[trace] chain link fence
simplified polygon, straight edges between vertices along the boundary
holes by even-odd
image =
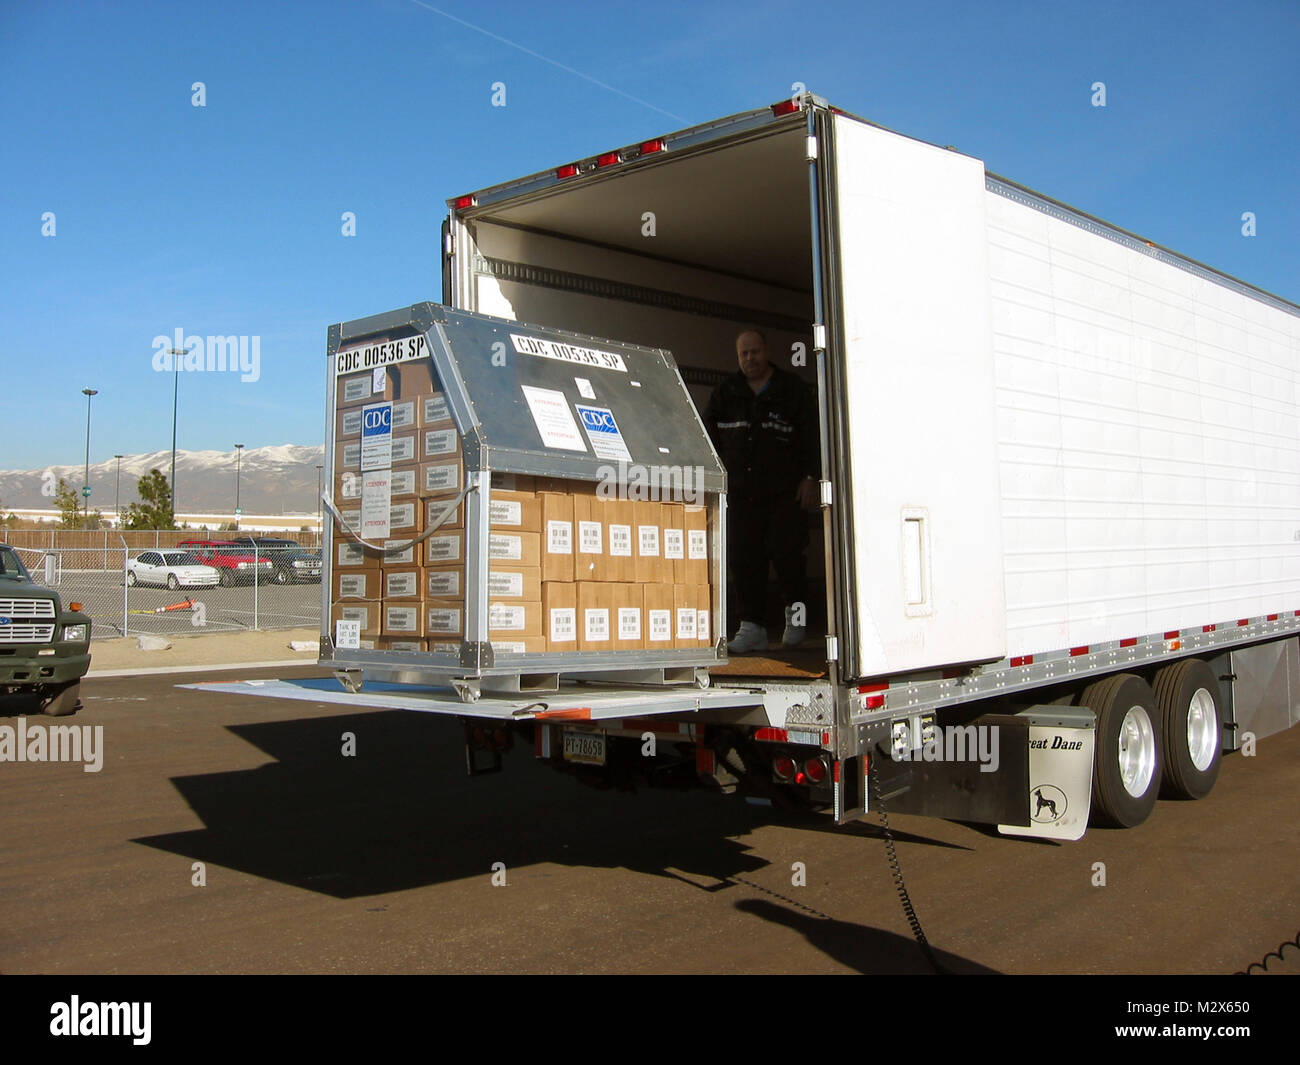
[[[9,540],[36,582],[57,590],[63,603],[77,602],[93,620],[92,640],[144,634],[175,635],[320,626],[320,556],[317,548],[296,544],[290,547],[176,547],[194,533],[125,533],[121,537],[145,538],[159,545],[119,546],[104,543],[101,533],[60,533],[52,546],[21,546]],[[66,541],[72,536],[96,539],[98,545],[70,546]],[[48,532],[35,534],[49,541]]]

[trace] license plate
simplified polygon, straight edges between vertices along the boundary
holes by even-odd
[[[594,765],[604,765],[606,758],[606,738],[604,732],[589,732],[565,729],[563,736],[563,758],[568,761]]]

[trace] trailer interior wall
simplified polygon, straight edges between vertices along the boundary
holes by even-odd
[[[1174,262],[1165,254],[990,179],[987,209],[997,385],[997,431],[1006,573],[1008,653],[1027,654],[1300,609],[1300,312]]]

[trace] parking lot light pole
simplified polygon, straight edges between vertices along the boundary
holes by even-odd
[[[82,393],[87,397],[87,412],[85,458],[85,463],[83,481],[83,494],[85,517],[85,526],[89,526],[89,513],[88,509],[89,501],[88,466],[89,457],[90,417],[91,398],[98,393],[96,389],[82,389]]]
[[[119,530],[121,527],[120,500],[120,471],[121,461],[124,456],[123,454],[115,454],[114,458],[117,460],[115,497],[115,508],[114,506],[115,517]]]
[[[176,446],[177,438],[177,408],[180,356],[187,355],[189,350],[173,347],[168,349],[168,353],[172,358],[174,378],[173,403],[173,414],[170,485],[169,489],[173,523],[175,523],[176,507],[175,484]]]
[[[242,451],[244,444],[236,442],[235,446],[237,454],[236,502],[235,513],[235,530],[239,531],[241,510],[240,501],[240,482]]]
[[[322,464],[316,464],[315,468],[317,472],[317,493],[318,515],[318,543],[323,535],[323,515],[322,492],[321,482],[323,466]]]

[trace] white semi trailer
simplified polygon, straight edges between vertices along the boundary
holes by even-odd
[[[343,681],[207,686],[225,691],[450,713],[465,720],[470,770],[500,767],[499,751],[523,733],[541,758],[602,784],[678,777],[752,797],[824,807],[845,823],[879,802],[894,810],[993,823],[1010,833],[1079,838],[1089,819],[1130,827],[1148,817],[1159,794],[1199,799],[1213,788],[1222,753],[1296,724],[1300,709],[1300,307],[988,172],[980,160],[891,132],[810,95],[617,149],[448,201],[441,304],[456,311],[531,327],[667,350],[696,402],[735,364],[734,339],[741,327],[762,326],[771,350],[817,390],[822,456],[820,577],[825,590],[824,666],[726,658],[722,642],[703,665],[594,677],[545,657],[458,657],[464,668],[422,669],[423,657],[339,648],[326,573],[321,658]],[[421,305],[332,329],[330,359],[377,336],[424,336],[447,374],[458,358],[445,309]],[[716,495],[710,537],[718,562],[713,633],[725,637],[725,492]],[[465,445],[464,491],[490,497],[491,458]],[[457,417],[458,430],[473,437],[472,402]],[[335,414],[331,406],[327,453],[333,462]]]

